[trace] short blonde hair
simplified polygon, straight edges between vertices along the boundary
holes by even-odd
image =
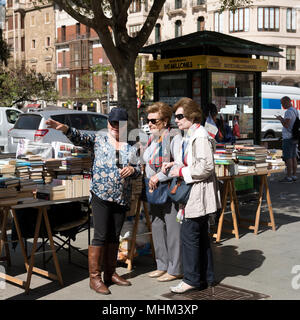
[[[184,97],[174,104],[173,108],[173,112],[177,112],[175,111],[180,107],[182,107],[184,111],[184,116],[189,120],[194,123],[201,123],[201,122],[203,118],[203,113],[200,107],[195,101],[190,98],[186,97]]]
[[[158,101],[148,107],[146,111],[148,114],[151,113],[156,113],[158,112],[160,116],[160,119],[166,121],[167,123],[167,125],[169,125],[171,120],[172,114],[172,108],[167,104],[163,102]]]

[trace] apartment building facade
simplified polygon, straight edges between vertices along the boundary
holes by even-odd
[[[56,70],[57,89],[60,95],[62,104],[68,100],[73,100],[73,107],[80,109],[85,105],[92,110],[96,110],[102,99],[107,100],[108,94],[110,99],[116,99],[116,90],[113,78],[113,74],[108,70],[110,63],[99,40],[97,33],[92,29],[79,23],[65,12],[59,8],[55,6],[55,14],[56,36],[55,44],[57,61]],[[91,101],[95,101],[92,106]]]
[[[159,18],[150,37],[149,42],[155,43],[179,36],[198,31],[205,30],[220,32],[248,40],[273,46],[283,49],[282,53],[283,58],[263,57],[269,61],[268,66],[268,71],[262,74],[262,83],[269,84],[296,86],[300,86],[300,8],[299,0],[292,0],[288,2],[281,0],[268,0],[260,1],[253,0],[251,6],[238,9],[234,12],[227,10],[220,13],[220,1],[214,0],[167,0]],[[134,2],[142,2],[138,0]]]
[[[53,80],[55,77],[55,64],[56,66],[54,41],[55,37],[54,10],[52,4],[43,3],[37,8],[33,1],[25,0],[7,0],[6,7],[6,22],[3,36],[11,48],[11,54],[10,65],[13,65],[14,67],[21,66],[31,69],[44,74],[52,75]]]

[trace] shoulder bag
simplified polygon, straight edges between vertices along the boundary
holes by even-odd
[[[191,184],[186,184],[182,177],[174,177],[168,190],[168,195],[172,202],[180,204],[186,204],[189,198],[192,186],[192,182]]]
[[[156,189],[152,190],[149,189],[149,178],[144,177],[145,187],[145,191],[147,202],[153,204],[163,204],[167,202],[168,198],[168,193],[169,181],[163,182],[158,182],[157,187]]]

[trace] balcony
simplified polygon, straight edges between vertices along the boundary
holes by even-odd
[[[55,45],[67,44],[68,43],[73,41],[89,39],[91,38],[89,33],[85,33],[87,34],[72,34],[67,36],[69,37],[62,37],[60,34],[60,37],[55,39]]]
[[[191,0],[190,3],[190,4],[192,8],[192,13],[198,12],[201,11],[205,11],[206,9],[206,0]]]
[[[179,0],[178,2],[166,3],[165,6],[166,12],[169,17],[170,18],[176,16],[186,16],[187,4],[187,0],[183,1],[181,1],[181,4]]]

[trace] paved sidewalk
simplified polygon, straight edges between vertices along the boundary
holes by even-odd
[[[272,175],[269,179],[269,183],[276,226],[275,232],[269,227],[260,226],[259,235],[254,235],[252,231],[240,228],[240,239],[235,239],[233,235],[223,233],[222,240],[219,244],[213,243],[216,276],[221,283],[260,293],[269,296],[268,300],[297,300],[300,296],[300,255],[299,251],[300,235],[300,209],[299,205],[300,181],[289,184],[283,184],[277,181],[283,177],[283,173]],[[168,283],[161,283],[154,279],[150,279],[146,274],[156,268],[153,259],[147,256],[134,258],[134,271],[128,272],[125,266],[119,266],[118,272],[131,280],[133,285],[129,287],[118,287],[114,285],[110,287],[112,294],[107,296],[98,295],[89,288],[89,283],[87,265],[87,258],[77,253],[72,253],[72,260],[81,265],[80,267],[68,263],[66,252],[58,252],[64,283],[62,288],[57,281],[51,281],[33,273],[29,295],[25,295],[23,289],[9,283],[0,282],[0,300],[116,300],[165,300],[162,295],[168,293],[170,286],[176,284],[179,280]],[[27,279],[20,251],[20,247],[18,244],[16,252],[11,251],[13,265],[10,270],[5,270],[11,275],[16,275],[23,280]],[[250,199],[241,202],[240,211],[242,216],[254,218],[256,203]],[[74,245],[87,254],[87,231],[77,235]],[[38,254],[36,258],[36,265],[41,267],[42,255]],[[268,220],[267,208],[263,208],[262,220]],[[47,266],[54,273],[53,263],[50,262]],[[1,263],[2,272],[5,264]]]

